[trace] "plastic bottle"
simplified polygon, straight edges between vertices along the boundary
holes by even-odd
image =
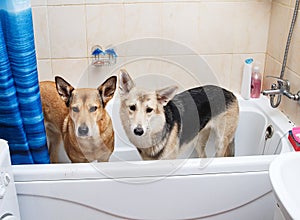
[[[258,64],[255,64],[253,67],[251,78],[251,98],[259,98],[260,96],[261,91],[262,79],[260,71],[260,68]]]
[[[252,68],[253,58],[250,58],[246,59],[244,64],[243,73],[241,89],[241,96],[245,99],[250,99],[251,89],[251,80]]]

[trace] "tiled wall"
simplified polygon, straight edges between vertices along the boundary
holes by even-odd
[[[150,37],[168,39],[193,49],[197,55],[204,59],[210,67],[221,85],[236,91],[240,88],[243,60],[250,56],[264,64],[267,45],[271,4],[271,0],[214,0],[210,1],[198,0],[189,1],[167,0],[144,0],[138,1],[130,0],[32,0],[39,73],[41,80],[52,79],[54,75],[64,75],[71,83],[76,84],[83,73],[87,71],[90,62],[91,47],[97,43],[104,46],[120,44],[135,39]],[[149,62],[130,66],[130,72],[149,71],[156,64]],[[161,70],[167,73],[176,71],[174,65],[164,65],[159,63]],[[189,60],[192,54],[187,54],[183,51],[177,51],[175,59],[184,59]],[[130,53],[117,51],[120,60],[127,59]],[[95,80],[89,75],[83,84],[91,85]],[[186,77],[182,74],[183,82]],[[155,67],[155,72],[159,69]]]
[[[110,72],[115,67],[98,69],[99,74],[87,74],[91,61],[90,56],[92,46],[98,44],[104,46],[123,44],[128,41],[148,37],[168,39],[195,51],[195,53],[188,53],[184,50],[177,50],[172,55],[174,60],[191,60],[195,54],[205,60],[218,80],[219,84],[239,93],[241,81],[243,60],[250,56],[262,63],[264,75],[270,75],[279,76],[295,0],[212,0],[208,1],[202,0],[139,0],[32,0],[36,45],[38,60],[39,75],[41,80],[53,79],[55,75],[62,75],[74,85],[84,85],[93,86],[102,83],[96,78],[101,78],[101,72]],[[285,77],[290,80],[292,92],[300,91],[300,26],[298,20],[290,48]],[[152,72],[163,72],[167,74],[175,74],[176,78],[186,86],[191,85],[186,74],[180,73],[181,69],[167,63],[150,60],[146,60],[125,65],[130,71],[137,75]],[[280,107],[295,123],[300,124],[300,106],[284,97]],[[129,50],[117,51],[120,62],[138,55]],[[271,81],[264,79],[264,88],[269,87]],[[162,56],[170,56],[170,54],[162,54]],[[154,50],[149,44],[150,51]]]
[[[294,10],[295,0],[274,0],[272,4],[271,16],[270,21],[270,28],[267,52],[266,57],[265,71],[265,75],[279,76],[281,71],[285,47],[292,17]],[[296,94],[300,89],[300,40],[300,25],[299,16],[298,16],[289,50],[287,65],[284,78],[289,80],[291,84],[291,91]],[[289,100],[287,97],[283,97],[280,107],[296,124],[300,124],[300,106],[297,102]],[[270,88],[270,84],[277,81],[275,80],[265,79],[264,86],[266,88]]]

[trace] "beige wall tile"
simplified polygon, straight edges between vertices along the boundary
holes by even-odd
[[[200,40],[199,42],[200,34],[200,29],[199,25],[200,15],[200,7],[199,3],[188,2],[186,3],[182,2],[180,3],[172,3],[162,4],[162,34],[163,38],[169,39],[185,45],[193,49],[199,48]]]
[[[38,73],[39,79],[40,81],[49,80],[53,81],[54,79],[53,75],[52,74],[52,69],[51,60],[49,59],[45,60],[37,60]]]
[[[153,58],[143,59],[141,60],[134,57],[127,57],[127,64],[124,66],[136,81],[137,86],[147,89],[158,89],[163,88],[167,86],[176,85],[179,87],[178,91],[199,85],[198,81],[190,71],[182,65],[175,61],[179,59],[190,59],[190,56],[183,56],[179,57],[173,56],[167,56],[169,57]]]
[[[294,8],[296,1],[297,0],[290,0],[290,6]]]
[[[124,41],[124,6],[121,4],[109,5],[111,4],[105,4],[103,5],[96,5],[86,6],[87,26],[87,33],[88,51],[90,54],[91,48],[95,45],[100,45],[104,47],[111,45],[115,45],[120,43]]]
[[[270,20],[271,6],[270,2],[266,1],[259,2],[241,2],[235,4],[235,19],[234,24],[234,53],[265,53],[267,48],[268,35],[269,27]]]
[[[162,35],[161,9],[161,4],[139,4],[124,4],[125,10],[125,22],[124,26],[125,34],[125,40],[129,40],[142,38],[149,37],[161,37]]]
[[[230,79],[232,63],[232,55],[228,54],[223,54],[225,55],[208,55],[204,56],[204,58],[209,66],[212,70],[213,73],[216,77],[218,81],[217,85],[230,89]]]
[[[71,84],[75,87],[78,87],[78,85],[84,87],[88,85],[88,78],[86,77],[86,73],[88,66],[88,59],[59,59],[55,60],[52,60],[53,77],[57,75],[62,77]]]
[[[41,6],[46,6],[47,4],[47,0],[31,0],[31,5],[32,7]]]
[[[88,65],[88,68],[86,72],[85,70],[85,76],[81,77],[83,78],[87,78],[88,80],[88,87],[92,88],[96,88],[97,87],[109,77],[113,75],[118,75],[121,68],[124,68],[124,64],[126,59],[125,57],[119,57],[117,58],[117,62],[115,65],[109,66],[100,66]],[[89,62],[90,65],[91,61],[91,59]]]
[[[295,25],[291,42],[288,56],[287,65],[291,70],[295,72],[300,76],[300,64],[299,60],[300,52],[300,27],[298,18],[296,19],[298,20]]]
[[[289,69],[286,69],[285,78],[289,80],[290,82],[290,92],[294,94],[296,94],[299,90],[300,92],[300,76],[296,73]]]
[[[142,80],[146,78],[150,78],[154,79],[156,76],[161,75],[165,75],[165,72],[162,71],[162,60],[158,58],[150,58],[152,57],[144,58],[140,59],[140,57],[127,57],[126,60],[126,64],[121,68],[125,68],[131,76],[137,80],[137,86],[140,87],[147,89],[151,89],[158,88],[166,85],[162,85],[162,83],[154,80],[153,82],[148,80]],[[157,86],[155,86],[155,81],[157,84]]]
[[[48,22],[47,11],[47,7],[36,7],[32,9],[33,23],[34,26],[35,44],[37,58],[51,58],[50,51],[49,28]]]
[[[281,102],[280,107],[286,115],[288,115],[290,119],[294,122],[299,125],[300,123],[300,118],[298,118],[300,110],[300,106],[299,103],[296,102],[287,98],[288,97],[283,97]],[[300,77],[295,73],[288,69],[287,70],[285,76],[286,79],[290,79],[289,80],[291,84],[291,91],[293,94],[297,93],[300,89]]]
[[[291,20],[291,9],[287,7],[274,3],[272,5],[272,11],[271,15],[269,35],[268,46],[267,50],[269,55],[282,62],[287,38]]]
[[[263,89],[270,89],[272,84],[277,82],[277,80],[273,78],[266,78],[266,76],[273,76],[277,77],[280,75],[282,64],[270,56],[268,55],[266,55],[265,70],[265,72],[263,82]]]
[[[160,3],[165,1],[159,0],[124,0],[124,3]]]
[[[97,87],[109,77],[113,75],[118,75],[121,68],[116,68],[116,66],[96,66],[90,65],[87,74],[88,72],[89,83],[89,87]]]
[[[167,65],[167,62],[163,64],[163,69],[172,74],[177,72],[176,78],[181,82],[184,82],[185,88],[193,87],[206,84],[219,84],[218,77],[214,73],[210,65],[208,65],[207,60],[202,56],[196,54],[192,55],[179,55],[169,56],[165,57],[171,65]],[[172,71],[175,67],[178,71]]]
[[[123,0],[85,0],[85,3],[88,4],[118,4],[123,3]]]
[[[197,51],[202,54],[227,53],[233,53],[234,37],[234,25],[236,18],[234,17],[235,7],[235,3],[229,2],[204,2],[200,4],[199,34],[199,42],[198,46]]]
[[[292,0],[274,0],[272,1],[278,3],[288,6],[290,5]]]
[[[69,5],[80,4],[84,4],[85,2],[85,0],[47,0],[47,4],[50,5]]]
[[[144,38],[140,39],[136,39],[128,41],[125,41],[117,45],[116,46],[115,48],[117,52],[120,56],[151,56],[182,55],[193,55],[197,54],[193,49],[187,46],[187,45],[180,42],[164,38]]]
[[[182,90],[190,88],[201,85],[202,78],[201,76],[202,74],[194,67],[197,65],[191,65],[191,63],[193,63],[197,60],[197,64],[198,64],[203,60],[201,57],[193,55],[187,55],[183,56],[179,55],[180,56],[170,56],[164,57],[165,59],[162,63],[162,73],[168,76],[174,81],[175,81],[177,86],[179,86],[178,92],[182,91]]]
[[[76,58],[87,57],[87,49],[85,17],[85,9],[83,5],[79,6],[48,6],[48,14],[50,34],[51,52],[52,58]]]

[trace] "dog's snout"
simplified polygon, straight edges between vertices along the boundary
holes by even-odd
[[[79,127],[78,128],[78,132],[79,136],[86,136],[88,134],[89,130],[89,128],[85,125],[87,124],[84,124]]]
[[[140,136],[144,134],[144,131],[142,127],[141,126],[137,126],[134,130],[134,134]]]

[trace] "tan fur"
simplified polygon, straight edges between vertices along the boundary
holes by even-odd
[[[215,157],[224,157],[233,156],[234,151],[233,146],[234,137],[238,122],[239,114],[239,109],[237,99],[228,109],[227,111],[211,119],[211,120],[199,133],[197,139],[198,139],[196,147],[197,152],[199,157],[206,157],[205,148],[207,142],[211,132],[214,132],[215,138],[216,153]]]
[[[148,148],[139,148],[140,154],[144,161],[145,160],[151,160],[154,158],[152,157],[147,156],[149,155],[153,156],[163,148],[164,148],[164,150],[160,157],[155,159],[175,159],[178,157],[179,151],[179,143],[179,139],[177,135],[178,128],[176,125],[175,127],[171,132],[166,140],[165,139],[166,143],[162,143],[165,145],[158,145]]]
[[[112,97],[115,90],[115,85],[113,85],[113,80],[116,84],[116,78],[114,78],[111,83],[113,88],[112,89],[107,96],[101,96],[101,92],[105,93],[105,89],[104,84],[97,89],[74,89],[71,94],[69,107],[67,107],[65,97],[58,93],[59,89],[57,83],[48,81],[41,82],[40,87],[41,97],[48,143],[51,163],[55,163],[59,162],[58,157],[59,146],[63,141],[64,148],[69,158],[73,162],[84,162],[99,161],[103,162],[108,160],[114,149],[114,133],[110,117],[104,108],[106,104]],[[89,129],[88,133],[84,136],[78,134],[78,128],[82,125],[86,125]],[[90,113],[90,108],[94,106],[98,108],[94,111]],[[71,109],[74,107],[78,108],[79,112],[75,112]],[[73,88],[70,84],[68,88],[73,89]]]

